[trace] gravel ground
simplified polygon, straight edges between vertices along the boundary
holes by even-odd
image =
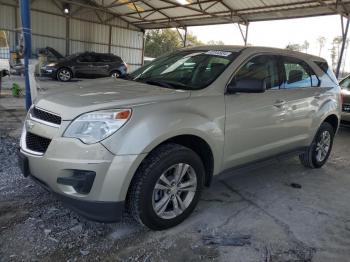
[[[350,129],[342,128],[336,140],[333,154],[327,165],[319,170],[309,170],[302,167],[296,158],[274,160],[255,169],[223,175],[215,179],[211,188],[205,190],[201,200],[193,215],[182,224],[167,231],[155,232],[142,228],[126,216],[122,223],[108,224],[96,223],[87,220],[62,206],[55,198],[28,179],[22,177],[17,166],[16,154],[18,139],[2,134],[0,141],[0,261],[197,261],[348,261],[350,254],[350,194],[349,157]]]

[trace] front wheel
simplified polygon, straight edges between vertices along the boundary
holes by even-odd
[[[306,151],[306,152],[300,155],[299,156],[301,162],[305,167],[312,168],[320,168],[325,164],[328,159],[332,149],[335,132],[334,128],[328,123],[324,121],[317,132],[315,137],[312,143]]]
[[[172,227],[180,223],[190,215],[198,202],[202,188],[205,173],[203,164],[199,156],[190,149],[180,145],[169,143],[159,147],[152,152],[141,165],[134,177],[128,196],[128,204],[129,210],[136,221],[154,230],[161,230]]]
[[[69,69],[65,68],[60,68],[57,72],[57,78],[59,81],[66,82],[70,81],[72,78],[72,73]]]

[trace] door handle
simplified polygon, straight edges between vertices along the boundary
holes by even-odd
[[[286,103],[286,101],[284,100],[277,100],[274,105],[274,106],[278,108],[282,108]]]
[[[313,97],[316,99],[321,99],[322,96],[319,94],[317,94]]]

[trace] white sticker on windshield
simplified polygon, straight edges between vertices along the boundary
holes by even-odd
[[[211,51],[207,51],[205,54],[209,55],[213,55],[226,57],[232,54],[232,52],[223,51],[209,50]]]

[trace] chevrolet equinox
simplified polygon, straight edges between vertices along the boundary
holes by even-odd
[[[341,93],[335,77],[324,59],[296,52],[269,48],[229,46],[204,46],[183,49],[161,57],[120,79],[109,78],[89,81],[85,84],[72,83],[70,88],[40,97],[30,109],[26,118],[20,142],[19,161],[22,173],[57,195],[63,202],[84,216],[97,221],[111,222],[119,220],[124,211],[129,212],[139,223],[155,230],[165,229],[179,224],[194,210],[204,186],[209,186],[213,176],[228,170],[286,153],[297,153],[302,164],[309,168],[321,168],[330,156],[334,136],[338,128],[341,112]]]

